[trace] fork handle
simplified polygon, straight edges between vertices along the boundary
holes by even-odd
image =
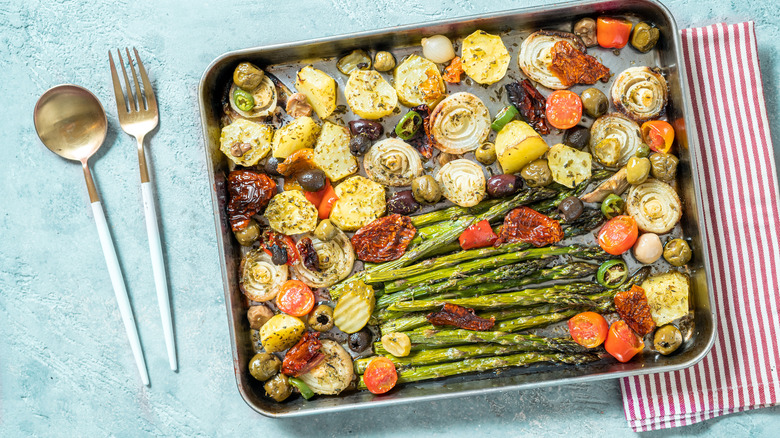
[[[170,297],[167,282],[157,216],[151,182],[142,182],[142,192],[145,218],[155,284],[166,344],[170,367],[174,371],[178,369],[170,301]]]

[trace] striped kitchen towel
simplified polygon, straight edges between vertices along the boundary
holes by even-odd
[[[778,240],[780,225],[778,186],[766,108],[763,96],[754,23],[748,22],[732,25],[718,24],[707,27],[683,30],[681,40],[694,119],[689,121],[689,133],[698,139],[698,170],[702,186],[704,237],[709,243],[710,272],[713,282],[719,335],[712,350],[699,364],[681,371],[624,378],[621,382],[626,419],[636,432],[687,425],[725,414],[778,404],[780,397],[780,245]]]

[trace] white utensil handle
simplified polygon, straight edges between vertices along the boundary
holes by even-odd
[[[162,250],[155,206],[151,183],[145,181],[142,185],[142,191],[146,225],[150,249],[154,277],[157,295],[162,321],[166,346],[168,354],[170,367],[173,372],[177,370],[177,360],[169,294]]]
[[[150,384],[144,357],[137,331],[136,325],[115,250],[100,201],[91,204],[103,252],[113,287],[121,315],[134,357],[144,385],[148,386]]]

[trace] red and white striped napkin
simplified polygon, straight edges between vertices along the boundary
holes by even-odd
[[[760,73],[757,46],[753,21],[734,25],[718,24],[702,28],[686,29],[682,32],[683,53],[694,119],[689,121],[689,134],[698,138],[698,164],[703,204],[704,237],[709,243],[710,273],[713,280],[716,312],[718,321],[718,337],[710,353],[697,365],[681,371],[624,378],[621,382],[626,419],[636,432],[688,425],[721,415],[780,403],[780,245],[778,239],[780,224],[778,185]]]

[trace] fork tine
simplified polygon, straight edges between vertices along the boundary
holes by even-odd
[[[126,52],[129,66],[131,71],[135,87],[137,103],[138,103],[138,111],[144,111],[145,107],[143,97],[139,83],[138,78],[134,64],[128,48],[126,48]]]
[[[153,111],[157,111],[157,106],[154,91],[151,84],[146,71],[138,53],[137,49],[134,47],[135,58],[139,68],[139,72],[143,83],[144,89],[144,93],[147,105],[148,110]]]
[[[110,49],[108,52],[109,56],[110,66],[114,91],[116,99],[117,106],[117,110],[118,114],[123,114],[128,112],[127,104],[125,100],[124,95],[118,75],[112,55]]]
[[[128,109],[129,107],[129,112],[139,111],[135,101],[127,74],[123,59],[121,55],[121,51],[117,48],[118,56],[118,61],[120,65],[122,70],[127,93],[127,97],[129,104]]]

